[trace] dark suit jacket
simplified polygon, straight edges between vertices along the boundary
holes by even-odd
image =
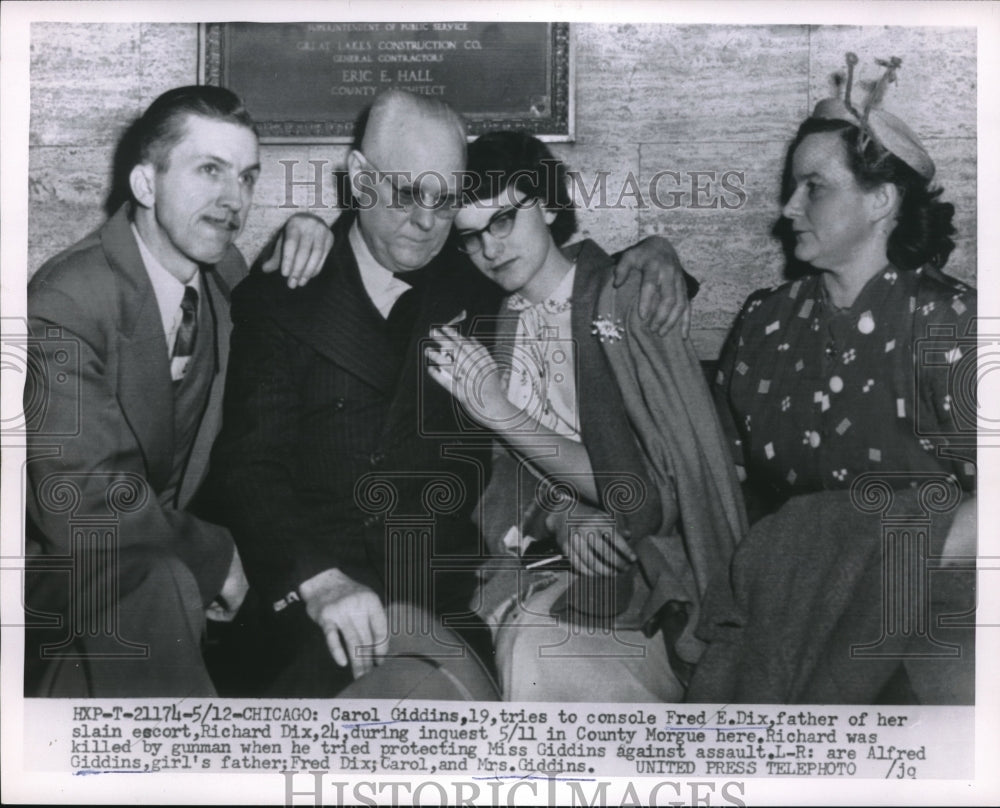
[[[68,555],[70,520],[117,514],[120,543],[161,545],[176,554],[193,572],[206,604],[219,592],[232,558],[233,542],[227,529],[194,516],[188,509],[205,477],[212,442],[218,430],[228,351],[228,299],[230,286],[247,272],[240,252],[232,247],[219,265],[204,273],[206,301],[214,312],[215,331],[202,327],[199,332],[215,338],[215,369],[210,395],[180,486],[176,506],[160,503],[158,495],[168,485],[175,453],[172,385],[163,327],[153,289],[130,227],[127,207],[123,207],[96,232],[46,263],[32,278],[27,290],[30,331],[38,341],[31,349],[40,373],[29,374],[25,394],[29,457],[27,468],[28,554]],[[80,496],[70,507],[60,507],[60,490],[52,485],[67,478]],[[116,481],[136,490],[134,502],[109,496],[109,486]]]
[[[320,275],[304,290],[287,290],[281,279],[254,273],[234,291],[232,353],[225,395],[224,424],[212,459],[219,487],[248,576],[270,603],[278,603],[308,578],[334,567],[386,597],[387,545],[397,535],[402,547],[417,548],[420,535],[433,535],[434,557],[479,555],[469,512],[479,496],[488,465],[488,445],[464,458],[448,455],[458,450],[460,438],[479,437],[478,431],[458,423],[451,397],[427,376],[421,349],[432,324],[447,322],[464,308],[472,320],[478,312],[495,311],[498,294],[464,259],[437,258],[427,269],[430,276],[404,359],[392,345],[383,320],[366,294],[347,235],[354,217],[344,214],[335,225],[335,244]],[[389,570],[398,584],[420,592],[430,574],[426,554],[394,559]],[[435,582],[435,601],[458,602],[472,590],[471,573],[462,584]]]

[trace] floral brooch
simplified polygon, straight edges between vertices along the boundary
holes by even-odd
[[[592,321],[592,334],[596,336],[601,343],[617,341],[621,339],[623,335],[623,331],[620,319],[612,319],[612,315],[604,315]]]

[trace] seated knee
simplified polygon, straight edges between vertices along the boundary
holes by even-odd
[[[190,568],[173,552],[168,548],[157,546],[131,546],[122,549],[119,555],[120,568],[119,581],[122,595],[140,586],[145,591],[155,590],[165,593],[178,593],[185,601],[190,600],[197,601],[200,605],[200,596],[196,580]]]

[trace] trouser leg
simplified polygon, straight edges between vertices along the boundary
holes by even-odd
[[[43,669],[40,679],[25,684],[30,695],[102,697],[209,696],[216,694],[201,656],[201,641],[204,630],[204,607],[194,575],[180,559],[162,547],[122,547],[115,571],[97,569],[81,577],[77,596],[69,598],[66,586],[47,580],[34,592],[29,592],[29,601],[36,609],[60,615],[62,628],[30,630],[25,652],[37,655],[26,668]]]

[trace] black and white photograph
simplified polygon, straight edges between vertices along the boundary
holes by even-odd
[[[1000,695],[997,691],[1000,547],[989,529],[998,482],[1000,326],[996,263],[1000,20],[995,3],[384,3],[9,3],[2,8],[2,299],[2,758],[4,802],[517,805],[996,804]]]

